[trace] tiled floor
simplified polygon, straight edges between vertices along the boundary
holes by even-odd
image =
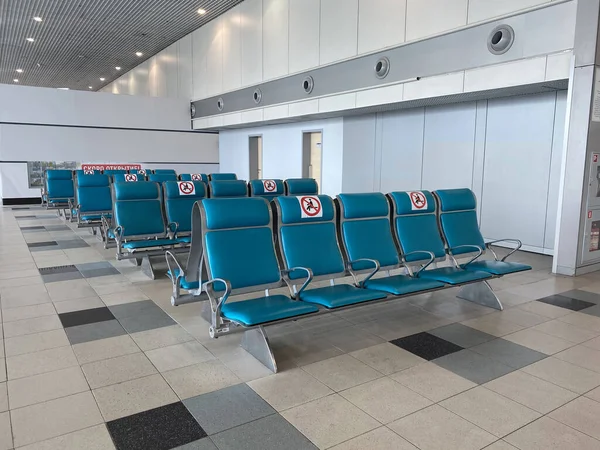
[[[240,347],[241,334],[210,340],[199,302],[175,308],[170,305],[170,280],[150,280],[131,262],[118,262],[87,229],[77,230],[53,214],[36,207],[0,209],[0,305],[2,341],[0,348],[0,449],[103,449],[268,450],[272,449],[401,450],[474,450],[570,450],[600,449],[600,275],[592,274],[577,278],[557,277],[550,273],[551,258],[522,252],[517,258],[534,266],[533,271],[490,281],[506,308],[500,312],[458,299],[454,289],[355,308],[266,328],[281,371],[274,375]]]

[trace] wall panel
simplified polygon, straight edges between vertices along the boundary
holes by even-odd
[[[342,192],[368,192],[373,190],[375,166],[374,151],[365,151],[365,149],[374,149],[376,140],[376,124],[377,118],[376,113],[364,116],[350,117],[344,119],[344,132],[343,136],[344,146]],[[325,178],[325,173],[323,172],[322,178]]]
[[[262,35],[262,0],[244,0],[239,7],[241,17],[242,43],[242,85],[245,86],[261,82],[263,75],[263,52],[262,48],[263,44]]]
[[[320,18],[320,4],[321,0],[289,0],[289,73],[299,72],[319,65]]]
[[[170,98],[180,98],[180,95],[178,87],[178,65],[177,44],[175,43],[165,49],[162,53],[162,60],[165,65],[165,74],[166,96]]]
[[[239,8],[234,8],[227,13],[223,18],[223,27],[222,31],[223,35],[223,91],[229,91],[241,87],[242,78],[241,69],[241,16]]]
[[[504,0],[500,1],[480,0],[469,0],[468,9],[468,23],[472,23],[490,19],[524,9],[551,2],[551,0]]]
[[[178,41],[178,89],[179,97],[188,99],[194,97],[195,97],[195,80],[193,76],[194,67],[193,60],[193,53],[192,34],[191,34]]]
[[[288,74],[289,70],[288,62],[289,14],[289,5],[288,0],[263,0],[263,80],[267,80],[280,77]]]
[[[320,65],[327,64],[339,60],[351,57],[357,55],[358,23],[358,0],[321,0],[320,46]]]
[[[410,41],[437,34],[463,26],[467,25],[467,8],[468,0],[407,0],[406,31],[406,41]]]
[[[206,93],[208,97],[223,92],[223,25],[224,17],[222,16],[214,20],[205,26],[208,40],[208,47],[206,59],[207,63],[206,76]]]
[[[364,53],[403,43],[405,39],[405,24],[406,0],[359,0],[358,35],[358,54]]]

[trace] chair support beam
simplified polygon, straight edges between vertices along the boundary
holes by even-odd
[[[264,327],[262,326],[245,331],[241,343],[241,347],[253,356],[274,373],[277,373],[277,366],[275,358],[270,346],[269,340],[266,334]]]
[[[500,301],[486,280],[474,283],[468,284],[462,287],[457,295],[457,297],[468,301],[499,310],[503,310],[503,307]]]

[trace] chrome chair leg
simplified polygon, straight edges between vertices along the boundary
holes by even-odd
[[[253,356],[274,373],[277,373],[277,365],[272,351],[270,347],[269,340],[264,329],[261,325],[260,327],[245,331],[241,344],[241,347]]]
[[[479,282],[473,283],[463,286],[458,293],[456,297],[466,300],[488,307],[503,311],[503,306],[498,298],[491,288],[487,281],[481,281]]]

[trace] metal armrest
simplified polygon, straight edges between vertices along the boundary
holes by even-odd
[[[425,264],[417,271],[416,276],[418,277],[419,274],[432,264],[435,260],[435,255],[431,252],[429,251],[419,250],[403,254],[403,258],[406,266],[406,264],[409,262],[406,260],[406,256],[410,255],[423,254],[428,256],[429,257],[429,261]],[[406,267],[407,267],[412,277],[412,274],[410,269],[407,265]]]
[[[479,253],[465,264],[462,266],[466,267],[480,257],[483,253],[483,249],[480,247],[476,245],[466,244],[462,245],[460,245],[450,248],[449,247],[449,252],[453,257],[454,260],[454,256],[452,253],[453,250],[461,248],[471,248],[475,250]],[[455,259],[455,264],[459,267],[460,267],[456,261]]]
[[[365,283],[369,281],[380,269],[380,263],[376,260],[368,258],[360,258],[355,260],[346,262],[346,268],[351,275],[354,281],[354,285],[357,287],[363,287]],[[374,268],[362,281],[358,281],[352,265],[359,262],[367,262],[373,264]]]
[[[297,299],[298,297],[310,283],[313,278],[313,274],[311,269],[301,266],[283,270],[280,272],[284,280],[290,291],[290,295],[293,299]],[[294,292],[294,285],[293,281],[289,276],[289,274],[298,270],[305,271],[307,275],[306,279],[298,291]]]
[[[173,282],[177,281],[181,278],[185,276],[185,272],[182,266],[176,257],[172,252],[167,250],[165,253],[165,257],[167,266],[172,278]],[[171,264],[173,261],[177,267],[179,271],[178,275],[175,278],[175,273]]]
[[[516,252],[521,248],[522,244],[521,240],[515,239],[500,239],[492,241],[486,243],[486,248],[487,248],[491,251],[494,256],[496,261],[498,261],[498,257],[497,255],[492,248],[491,248],[493,244],[500,242],[512,242],[517,244],[517,247],[515,248],[500,260],[500,261],[504,262],[507,258]]]
[[[169,222],[169,223],[167,226],[168,230],[171,234],[171,236],[169,236],[173,239],[176,239],[179,226],[180,225],[176,222]]]
[[[211,309],[214,315],[220,316],[221,309],[222,305],[226,302],[231,293],[232,288],[230,281],[219,278],[214,278],[202,284],[202,288],[207,292],[209,298]],[[217,302],[216,292],[213,287],[214,284],[219,282],[225,284],[225,293],[222,295],[218,294],[219,296]]]

